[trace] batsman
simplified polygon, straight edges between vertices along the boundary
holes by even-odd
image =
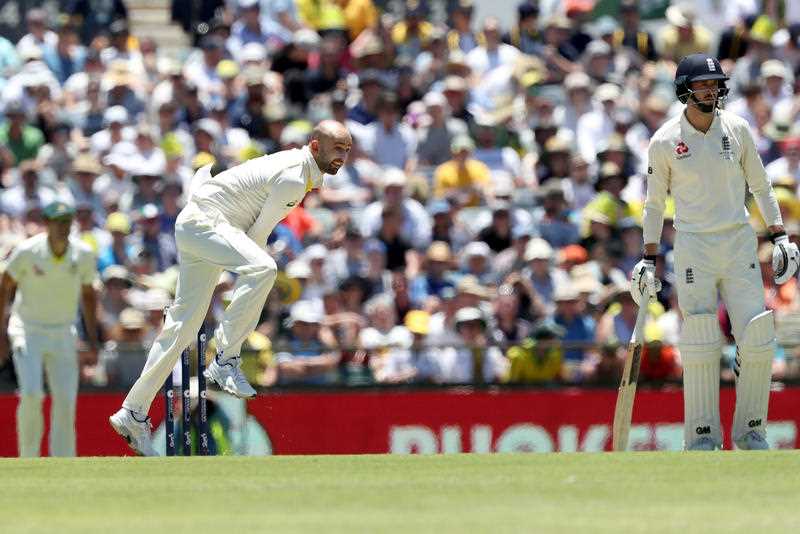
[[[773,313],[765,308],[764,290],[757,253],[757,237],[749,224],[745,201],[746,190],[751,192],[765,220],[773,247],[773,268],[776,283],[782,284],[795,275],[800,257],[797,246],[788,240],[776,199],[745,119],[720,109],[728,92],[725,75],[717,59],[704,54],[692,54],[680,60],[674,82],[677,98],[687,106],[680,115],[667,121],[652,137],[648,153],[649,162],[643,222],[644,257],[632,271],[631,292],[635,300],[643,304],[661,288],[655,272],[667,193],[671,193],[676,203],[674,261],[678,301],[684,320],[678,344],[683,362],[684,410],[684,445],[687,450],[714,450],[723,447],[719,410],[720,359],[722,338],[716,311],[720,296],[728,311],[737,348],[736,367],[736,403],[731,439],[740,450],[767,450],[766,430],[772,362],[776,345]]]
[[[223,270],[238,274],[232,298],[215,333],[218,353],[203,374],[225,391],[240,398],[248,398],[256,394],[242,373],[239,353],[243,342],[255,327],[278,272],[276,263],[265,250],[267,238],[277,224],[312,190],[322,186],[324,173],[336,174],[344,163],[352,147],[352,139],[345,126],[336,121],[324,120],[313,129],[309,143],[300,149],[292,149],[250,160],[212,177],[208,166],[199,169],[192,181],[189,200],[177,218],[176,238],[179,254],[179,274],[174,303],[166,310],[164,326],[152,345],[142,373],[129,392],[120,410],[110,417],[111,425],[140,455],[154,456],[148,414],[152,402],[182,352],[194,338],[203,321],[219,276]]]

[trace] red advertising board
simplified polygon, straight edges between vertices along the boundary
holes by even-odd
[[[320,454],[405,453],[598,451],[609,450],[611,442],[611,422],[616,395],[614,390],[584,390],[580,389],[472,391],[468,389],[415,391],[356,391],[272,393],[261,395],[246,404],[252,424],[262,427],[259,433],[274,454]],[[683,445],[681,390],[644,391],[637,395],[631,434],[631,448],[641,450],[679,450]],[[110,429],[107,418],[120,404],[124,395],[112,393],[80,394],[78,406],[78,450],[80,455],[114,455],[129,454],[127,447]],[[774,448],[799,448],[797,430],[800,425],[800,388],[789,388],[771,393],[768,439]],[[0,456],[16,455],[15,420],[16,399],[14,395],[0,395]],[[721,409],[727,449],[731,446],[729,434],[734,402],[734,389],[726,388],[721,393]],[[156,426],[160,423],[163,406],[159,398],[151,411]]]

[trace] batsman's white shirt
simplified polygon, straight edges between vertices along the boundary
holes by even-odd
[[[690,124],[683,113],[665,123],[651,138],[648,156],[647,194],[644,210],[643,232],[644,243],[659,243],[663,224],[664,205],[668,192],[674,196],[676,207],[674,225],[677,231],[700,233],[728,230],[749,222],[745,204],[745,194],[748,187],[754,196],[768,226],[782,224],[779,208],[747,123],[744,119],[723,110],[718,110],[708,131],[704,133],[697,130]]]
[[[12,309],[12,314],[18,316],[25,323],[45,326],[56,325],[70,325],[75,322],[81,286],[91,284],[96,276],[96,260],[90,248],[81,242],[71,238],[66,253],[60,258],[54,257],[48,243],[46,233],[40,233],[22,242],[14,251],[6,267],[7,272],[15,281],[17,285],[16,297]]]

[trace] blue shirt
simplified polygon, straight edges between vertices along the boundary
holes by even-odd
[[[577,316],[573,320],[568,322],[564,317],[557,315],[553,318],[557,324],[565,328],[566,332],[562,341],[566,344],[578,342],[585,343],[590,343],[595,341],[595,324],[592,318],[585,316]],[[582,349],[569,349],[564,351],[564,358],[569,361],[578,362],[583,361],[585,351]]]

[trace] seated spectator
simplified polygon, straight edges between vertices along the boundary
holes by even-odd
[[[477,240],[486,244],[495,253],[501,252],[509,248],[512,244],[511,231],[511,207],[509,203],[505,201],[495,201],[492,205],[492,220],[490,225],[479,232]]]
[[[135,308],[126,308],[120,313],[119,323],[112,328],[110,336],[111,340],[106,344],[99,358],[99,371],[93,380],[97,381],[103,377],[102,384],[118,387],[129,387],[139,376],[147,358],[145,342],[148,328],[143,313]]]
[[[489,341],[486,330],[486,320],[482,311],[474,307],[467,307],[459,310],[455,315],[455,324],[460,340],[459,346],[443,348],[439,355],[439,361],[441,374],[439,380],[444,383],[475,384],[497,383],[505,379],[509,365],[508,361],[498,347],[489,345]]]
[[[360,218],[360,226],[363,236],[376,236],[381,226],[384,209],[388,207],[400,209],[402,215],[401,238],[416,248],[426,247],[430,243],[431,229],[431,219],[422,204],[408,196],[408,179],[405,172],[397,168],[384,168],[380,182],[382,189],[382,197],[365,208]]]
[[[105,229],[111,234],[111,242],[106,244],[99,250],[98,257],[98,269],[103,272],[105,268],[112,265],[126,266],[130,263],[129,252],[130,250],[128,237],[131,232],[131,225],[129,217],[125,214],[120,212],[115,212],[108,215],[106,220]]]
[[[678,353],[675,347],[664,343],[663,338],[663,332],[658,324],[650,320],[645,327],[644,334],[645,343],[642,352],[639,378],[640,382],[661,382],[681,379],[681,370]]]
[[[27,160],[20,163],[18,167],[18,179],[14,185],[0,193],[0,213],[15,219],[21,218],[29,205],[45,206],[56,200],[56,195],[52,190],[40,184],[40,168],[34,160]]]
[[[306,384],[323,385],[336,383],[338,379],[337,367],[340,359],[339,355],[336,351],[332,351],[323,345],[320,339],[320,330],[323,317],[318,305],[310,301],[299,301],[292,305],[289,318],[287,324],[290,329],[290,334],[284,345],[287,350],[276,354],[278,380],[278,384]]]
[[[99,296],[98,321],[103,332],[103,339],[111,339],[112,331],[119,322],[121,312],[132,305],[127,292],[132,286],[130,274],[125,267],[118,265],[111,265],[100,271],[104,289]]]
[[[580,237],[578,227],[570,219],[570,212],[562,186],[558,181],[552,180],[539,189],[542,202],[542,207],[534,215],[536,225],[542,238],[555,248],[560,248],[578,242]]]
[[[30,124],[24,105],[21,101],[14,100],[5,105],[4,115],[7,120],[0,126],[0,145],[7,147],[13,156],[13,163],[18,164],[27,160],[32,160],[36,158],[39,150],[45,143],[44,135],[40,129]]]
[[[397,97],[390,93],[383,93],[377,103],[378,120],[368,125],[364,132],[363,142],[365,150],[376,163],[382,166],[392,167],[409,170],[415,167],[414,158],[416,151],[416,139],[412,130],[406,125],[400,122],[400,111]]]
[[[405,316],[404,326],[413,336],[410,347],[406,350],[393,350],[387,356],[380,374],[375,377],[379,382],[390,383],[430,383],[435,382],[440,373],[438,366],[437,349],[428,346],[426,339],[430,329],[430,313],[419,310],[412,310]]]
[[[553,303],[554,291],[557,286],[567,283],[566,274],[552,266],[555,256],[553,249],[546,241],[540,238],[534,238],[529,241],[525,248],[524,259],[527,265],[521,272],[522,277],[529,281],[544,303],[549,306]]]
[[[545,321],[535,326],[530,337],[520,340],[519,344],[509,348],[507,354],[510,364],[508,383],[543,383],[560,381],[562,372],[563,352],[560,339],[563,335],[563,329],[551,322]]]
[[[440,241],[434,241],[428,249],[422,264],[422,272],[413,279],[411,286],[413,299],[418,302],[425,302],[429,297],[441,298],[443,291],[447,288],[453,288],[455,284],[452,270],[453,264],[451,249],[447,243]]]
[[[401,230],[403,225],[403,212],[401,208],[387,205],[383,208],[382,215],[382,223],[376,237],[378,241],[384,245],[385,249],[386,264],[385,268],[389,270],[404,269],[406,268],[413,252],[411,244],[404,239],[401,234]]]
[[[450,148],[453,158],[437,167],[434,176],[434,197],[441,198],[454,194],[459,198],[459,204],[466,206],[474,206],[479,205],[486,195],[489,185],[490,172],[487,166],[481,162],[472,158],[471,154],[476,146],[470,137],[461,135],[454,138]]]
[[[417,153],[418,163],[421,167],[428,166],[436,166],[446,162],[449,158],[451,143],[455,136],[467,133],[467,126],[462,120],[455,118],[450,115],[446,99],[442,93],[436,92],[429,92],[424,96],[423,101],[426,107],[429,123],[419,129],[419,141],[417,145]]]
[[[129,248],[139,250],[146,250],[155,261],[157,271],[162,271],[171,266],[177,264],[177,247],[174,236],[162,232],[159,218],[160,210],[154,204],[146,204],[140,209],[135,231],[129,238]]]
[[[503,351],[511,345],[520,342],[530,334],[532,329],[532,323],[520,317],[519,298],[512,285],[503,285],[498,288],[497,294],[493,300],[493,323],[490,328],[490,338],[492,343],[498,345]]]
[[[397,325],[396,314],[393,298],[388,294],[383,293],[372,297],[365,303],[364,307],[370,326],[362,330],[359,336],[358,345],[365,351],[376,380],[384,381],[383,368],[387,360],[394,351],[406,350],[411,346],[412,336],[405,326]]]
[[[467,244],[464,248],[461,254],[461,265],[460,274],[463,276],[473,276],[481,285],[494,285],[497,281],[497,276],[492,267],[491,260],[493,255],[488,245],[482,241],[474,241]]]
[[[579,346],[564,349],[564,376],[567,381],[578,382],[583,379],[582,374],[584,363],[588,360],[592,350],[590,346],[595,341],[595,321],[585,312],[585,305],[571,281],[567,284],[557,288],[554,297],[555,305],[554,322],[563,329],[562,341],[567,345],[574,344]]]

